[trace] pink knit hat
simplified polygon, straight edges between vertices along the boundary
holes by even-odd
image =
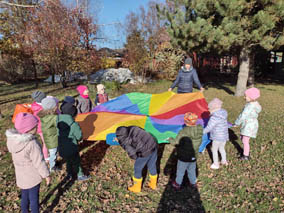
[[[221,109],[223,102],[219,99],[218,98],[214,98],[210,103],[209,101],[208,107],[210,110]]]
[[[15,127],[19,133],[23,133],[21,134],[28,132],[33,129],[33,128],[37,126],[38,122],[38,119],[33,115],[29,113],[18,113],[15,120]]]
[[[88,89],[88,87],[83,85],[79,85],[77,88],[78,93],[79,91],[80,96],[82,96],[84,98],[88,98],[88,95],[84,95],[84,93],[83,95],[84,91]]]
[[[249,97],[250,99],[255,100],[259,98],[260,97],[260,93],[259,89],[255,88],[250,88],[245,91],[245,95]]]

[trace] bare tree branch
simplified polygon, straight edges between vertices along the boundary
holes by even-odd
[[[0,4],[4,4],[9,6],[24,7],[25,8],[36,7],[42,2],[41,0],[38,4],[34,5],[25,5],[13,3],[8,2],[4,1],[0,1]]]

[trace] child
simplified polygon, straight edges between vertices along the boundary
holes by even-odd
[[[62,111],[62,106],[63,108],[64,104],[68,103],[74,105],[75,105],[75,101],[74,97],[70,96],[65,96],[63,101],[60,107],[60,111]]]
[[[29,205],[32,212],[39,212],[39,194],[40,184],[43,178],[45,178],[48,186],[50,182],[49,171],[43,157],[40,144],[38,142],[35,135],[37,130],[38,121],[36,117],[31,114],[27,113],[20,113],[16,116],[15,123],[15,129],[10,129],[6,131],[7,142],[7,146],[10,153],[12,153],[12,159],[14,164],[16,177],[16,182],[18,187],[21,188],[21,208],[22,212],[29,212]]]
[[[250,88],[245,91],[245,98],[247,103],[246,104],[242,112],[239,116],[235,123],[236,126],[241,126],[241,137],[244,147],[243,155],[240,160],[249,160],[249,150],[250,152],[249,142],[250,138],[256,138],[257,133],[258,129],[258,119],[257,121],[258,115],[262,109],[260,105],[256,100],[260,97],[260,91],[256,88]]]
[[[116,129],[116,136],[119,143],[122,147],[127,153],[131,159],[135,160],[134,169],[134,175],[133,177],[134,185],[127,189],[132,192],[137,193],[141,192],[142,180],[142,171],[146,164],[148,168],[149,172],[150,180],[149,187],[155,190],[157,183],[157,171],[156,167],[157,155],[157,144],[155,140],[152,135],[139,127],[135,126],[128,126],[130,127],[121,126]]]
[[[38,123],[37,132],[40,136],[42,143],[42,149],[45,160],[47,162],[49,161],[48,154],[48,150],[45,144],[42,132],[40,119],[37,114],[42,110],[42,107],[41,102],[46,96],[46,94],[40,91],[34,91],[31,96],[34,101],[31,105],[31,108],[33,112],[33,115],[36,116],[39,121]]]
[[[90,177],[84,175],[82,169],[80,165],[80,159],[78,147],[78,143],[82,138],[82,134],[81,129],[77,122],[73,121],[77,113],[77,110],[75,106],[67,102],[62,108],[62,114],[58,115],[57,127],[58,129],[58,150],[61,157],[65,159],[67,166],[67,177],[72,179],[73,172],[77,173],[77,180],[80,181],[88,180]]]
[[[203,130],[203,134],[206,134],[210,132],[210,139],[213,141],[212,146],[213,163],[210,168],[213,169],[219,169],[218,149],[220,153],[222,160],[221,159],[221,164],[226,165],[228,165],[226,158],[225,146],[226,142],[229,138],[228,129],[227,115],[227,111],[221,108],[223,103],[222,101],[217,98],[214,98],[208,105],[211,115],[207,125]]]
[[[184,115],[184,122],[186,126],[180,131],[175,139],[169,139],[172,145],[179,143],[177,147],[177,153],[178,161],[177,166],[176,179],[172,183],[172,185],[175,189],[180,190],[181,186],[185,172],[187,171],[188,178],[192,187],[197,189],[196,178],[196,161],[198,150],[199,145],[201,144],[203,132],[203,127],[199,125],[196,125],[196,121],[198,120],[198,116],[193,113],[189,112]]]
[[[43,136],[44,140],[49,152],[49,160],[50,172],[54,172],[58,171],[58,169],[55,164],[56,164],[56,157],[58,144],[57,125],[57,112],[58,108],[56,99],[54,97],[50,96],[45,98],[42,101],[42,106],[43,110],[38,113],[38,115],[40,118]]]
[[[78,112],[78,114],[85,113],[87,113],[91,111],[92,109],[92,103],[90,99],[89,98],[89,91],[87,87],[83,85],[81,85],[77,87],[77,91],[78,91],[80,95],[77,99],[77,103],[76,104]]]
[[[102,84],[98,84],[97,87],[97,94],[95,100],[95,105],[99,105],[108,101],[109,100],[108,95],[105,91],[105,86]]]

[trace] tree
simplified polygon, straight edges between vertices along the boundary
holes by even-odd
[[[229,53],[238,55],[240,64],[235,96],[242,96],[246,88],[249,73],[249,69],[254,58],[256,47],[262,47],[268,51],[278,47],[284,44],[284,1],[254,0],[218,0],[193,0],[189,1],[181,0],[167,0],[167,6],[158,8],[160,12],[161,17],[167,21],[168,31],[174,44],[179,46],[183,49],[188,52],[206,53],[215,51],[219,53]]]
[[[168,33],[167,33],[160,20],[158,19],[156,6],[157,2],[155,1],[150,1],[145,9],[142,5],[137,12],[130,12],[126,18],[125,30],[127,37],[126,46],[125,44],[126,52],[126,56],[125,58],[128,63],[130,67],[134,68],[135,73],[145,75],[147,71],[151,72],[155,72],[158,64],[156,60],[157,53],[160,48],[161,44],[168,41],[169,39]],[[159,58],[162,59],[162,57]]]
[[[46,66],[53,77],[55,74],[59,74],[63,77],[61,83],[64,88],[66,85],[65,71],[83,71],[90,70],[96,64],[97,60],[95,49],[91,40],[94,36],[96,32],[96,26],[92,23],[91,18],[84,16],[86,15],[79,10],[75,9],[70,9],[65,6],[58,0],[51,1],[47,0],[41,7],[31,9],[32,17],[31,21],[27,24],[25,33],[22,34],[24,44],[27,52],[32,52],[34,60],[39,64]]]

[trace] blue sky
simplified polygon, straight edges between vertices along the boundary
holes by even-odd
[[[102,41],[98,43],[98,47],[120,48],[123,47],[123,43],[125,42],[125,35],[120,25],[118,24],[106,25],[109,24],[119,22],[122,24],[125,22],[125,18],[131,11],[136,12],[142,4],[146,9],[147,3],[148,5],[149,0],[100,0],[100,10],[98,16],[98,20],[100,25],[107,24],[104,26],[100,26],[103,34],[103,36],[107,37],[107,40],[102,42]]]

